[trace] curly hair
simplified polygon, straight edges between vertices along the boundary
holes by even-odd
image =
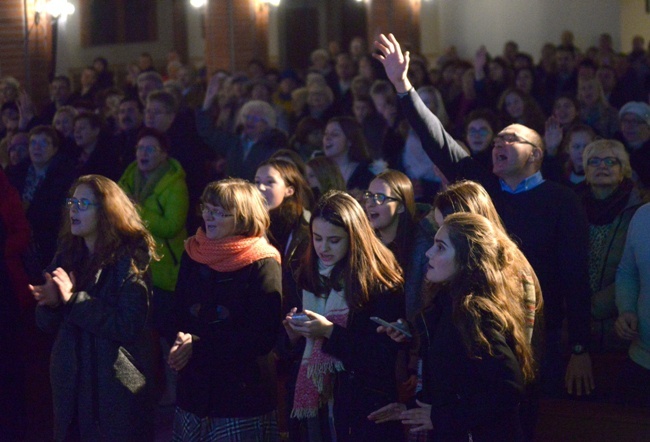
[[[158,259],[155,241],[145,226],[135,206],[124,192],[115,182],[101,175],[85,175],[77,179],[68,193],[72,195],[79,186],[87,186],[95,196],[97,205],[97,238],[92,255],[88,257],[88,252],[83,238],[73,235],[69,216],[65,216],[60,235],[58,252],[64,265],[76,273],[78,286],[83,287],[102,267],[114,263],[123,256],[130,256],[132,270],[137,274],[142,274],[147,271],[151,259]]]
[[[455,258],[458,270],[449,282],[448,287],[452,297],[453,309],[453,322],[460,332],[469,356],[477,359],[482,354],[494,355],[491,334],[495,332],[502,334],[513,349],[525,378],[530,381],[535,375],[533,352],[525,332],[525,313],[523,304],[520,302],[521,282],[513,270],[520,253],[518,247],[503,231],[481,215],[470,213],[457,213],[448,216],[442,227],[447,229],[451,244],[455,250]]]

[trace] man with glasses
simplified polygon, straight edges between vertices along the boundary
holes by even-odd
[[[543,178],[540,171],[544,155],[544,142],[537,132],[523,125],[513,124],[500,131],[494,139],[492,172],[472,159],[464,148],[446,132],[437,117],[428,110],[412,87],[407,76],[409,53],[403,54],[395,37],[381,35],[375,46],[381,54],[374,56],[383,63],[389,78],[397,90],[405,115],[422,141],[423,147],[431,159],[451,182],[463,178],[480,182],[490,194],[511,236],[516,240],[533,267],[540,281],[543,293],[546,325],[546,340],[545,357],[541,362],[543,387],[550,394],[560,394],[563,380],[570,393],[589,394],[594,387],[590,356],[587,352],[590,333],[590,294],[588,280],[588,233],[586,216],[575,194],[569,189]],[[565,352],[561,344],[562,326],[565,312],[568,320],[568,335],[571,354],[565,373],[564,368]]]
[[[643,102],[629,102],[621,108],[619,114],[620,128],[623,142],[630,155],[630,162],[636,178],[644,188],[650,188],[650,105]]]

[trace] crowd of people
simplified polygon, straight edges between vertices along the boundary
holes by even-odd
[[[252,59],[244,72],[216,72],[206,79],[171,53],[163,76],[145,52],[119,82],[102,56],[82,70],[77,91],[65,74],[50,80],[50,100],[38,108],[14,78],[0,78],[0,285],[3,289],[0,329],[7,348],[2,362],[0,430],[4,440],[154,440],[157,405],[174,406],[173,441],[270,441],[533,440],[540,397],[578,396],[622,405],[650,407],[650,240],[647,232],[650,194],[650,48],[637,36],[630,54],[615,53],[608,33],[600,36],[598,46],[580,52],[567,30],[558,45],[544,44],[538,64],[511,41],[494,57],[482,46],[471,60],[462,60],[451,47],[431,66],[424,56],[403,49],[393,35],[380,35],[370,50],[359,37],[343,53],[336,44],[313,52],[305,69],[279,71]]]

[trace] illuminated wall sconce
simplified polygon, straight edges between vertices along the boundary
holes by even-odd
[[[198,8],[205,6],[207,4],[207,0],[190,0],[190,3],[193,7]]]
[[[275,6],[276,7],[280,5],[281,0],[263,0],[262,3],[266,3],[271,6]]]
[[[68,15],[72,15],[75,11],[75,6],[66,0],[49,0],[45,1],[41,0],[37,0],[35,3],[36,16],[38,17],[42,14],[46,13],[56,20],[60,19],[65,20]]]

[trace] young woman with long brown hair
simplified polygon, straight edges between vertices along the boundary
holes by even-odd
[[[153,440],[152,351],[147,322],[151,292],[148,270],[151,259],[156,256],[154,239],[148,232],[136,208],[119,186],[103,176],[87,175],[79,178],[72,186],[71,196],[65,201],[70,214],[65,217],[57,253],[45,276],[46,284],[30,288],[38,302],[37,323],[42,330],[57,334],[51,357],[51,378],[53,390],[56,440],[117,440],[130,441]]]
[[[310,428],[310,439],[314,431],[326,439],[330,429],[335,430],[337,441],[352,441],[401,440],[403,435],[399,425],[376,426],[366,418],[372,410],[396,400],[395,365],[398,345],[386,336],[376,334],[376,324],[369,318],[377,316],[388,321],[394,321],[404,313],[403,280],[399,265],[391,252],[378,240],[363,210],[357,201],[348,194],[338,191],[333,191],[323,196],[313,211],[310,224],[312,237],[312,243],[301,266],[298,281],[303,290],[303,307],[306,317],[299,318],[293,308],[284,322],[289,337],[294,345],[304,344],[303,356],[296,384],[292,416],[307,420],[307,426],[321,418],[320,425]]]
[[[423,314],[423,327],[421,353],[423,360],[423,389],[420,395],[419,407],[408,410],[401,404],[392,404],[371,414],[369,418],[379,423],[399,418],[405,424],[414,425],[413,431],[432,429],[434,440],[524,440],[524,434],[519,421],[518,410],[526,382],[532,380],[535,374],[532,350],[524,327],[525,309],[521,302],[521,281],[509,271],[520,252],[504,232],[483,216],[471,213],[456,213],[446,217],[436,236],[435,245],[426,253],[429,260],[426,278],[431,284],[430,297]]]

